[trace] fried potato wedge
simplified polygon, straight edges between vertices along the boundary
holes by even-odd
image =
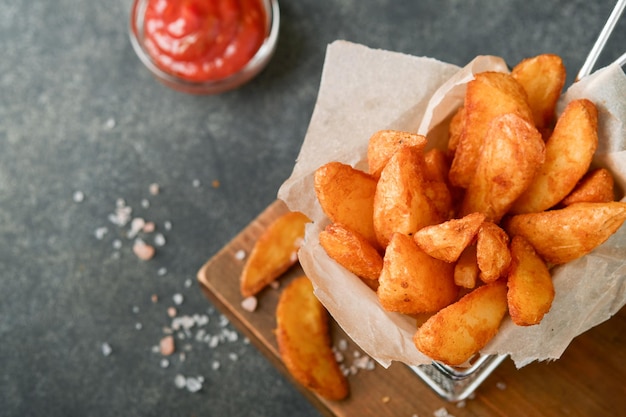
[[[298,382],[325,398],[331,400],[340,400],[346,398],[349,393],[348,383],[339,366],[332,350],[329,322],[329,314],[314,294],[312,284],[306,276],[301,276],[290,282],[281,293],[276,310],[276,319],[277,327],[275,332],[280,355],[286,367],[290,373]]]
[[[449,175],[450,182],[454,185],[464,188],[468,187],[474,174],[485,134],[492,120],[497,116],[510,113],[515,113],[528,122],[533,124],[533,117],[527,99],[527,95],[523,88],[510,74],[495,72],[483,72],[475,75],[475,79],[469,82],[467,86],[464,107],[465,116],[463,130],[455,151]]]
[[[530,185],[514,204],[511,211],[516,214],[538,212],[546,210],[554,206],[568,195],[588,170],[594,154],[598,145],[598,119],[596,106],[590,101],[585,99],[571,101],[559,118],[552,134],[546,143],[545,161]]]
[[[424,136],[408,132],[392,130],[382,130],[373,134],[370,138],[368,143],[367,156],[369,172],[374,178],[380,177],[381,171],[391,157],[399,148],[407,146],[413,146],[423,150],[427,142]]]
[[[521,84],[528,96],[528,102],[532,112],[535,126],[540,130],[551,126],[555,117],[555,108],[564,86],[566,79],[566,69],[560,56],[553,54],[543,54],[527,58],[518,63],[512,70],[511,74],[513,78]]]
[[[383,267],[383,259],[380,253],[364,238],[357,233],[339,224],[329,224],[319,235],[319,242],[322,247],[330,257],[363,280],[370,288],[376,290],[378,286],[378,279]]]
[[[478,280],[479,272],[477,261],[477,252],[476,245],[472,244],[463,251],[455,265],[454,272],[454,281],[457,286],[468,289],[472,289],[475,288]]]
[[[373,177],[366,173],[341,162],[330,162],[317,169],[314,175],[314,186],[317,197],[324,212],[333,223],[339,223],[363,236],[374,246],[379,246],[373,224],[373,208],[377,182]]]
[[[266,286],[278,278],[293,265],[297,262],[297,252],[305,235],[305,224],[310,222],[309,218],[300,212],[288,212],[271,223],[255,243],[244,266],[240,279],[240,291],[243,297],[255,295]]]
[[[427,254],[435,258],[449,263],[456,262],[461,254],[465,249],[474,239],[481,225],[485,219],[485,215],[481,213],[471,213],[459,219],[452,219],[436,225],[426,226],[415,233],[414,239],[418,246]]]
[[[385,253],[383,269],[379,279],[377,294],[381,304],[385,310],[411,314],[434,312],[452,303],[458,297],[458,289],[454,283],[454,265],[431,257],[420,249],[410,236],[399,233],[394,233]]]
[[[497,223],[507,213],[514,203],[532,182],[536,173],[543,163],[545,155],[545,144],[540,134],[534,126],[514,113],[510,113],[494,118],[486,132],[474,174],[470,182],[463,199],[460,212],[461,216],[475,212],[485,213],[486,219]]]
[[[444,308],[430,318],[418,329],[413,338],[414,343],[421,352],[433,359],[449,365],[460,365],[468,360],[481,349],[496,335],[501,322],[507,311],[507,288],[504,279],[478,287],[453,304]]]
[[[562,264],[573,260],[587,254],[603,243],[620,228],[626,218],[626,203],[620,202],[609,202],[605,203],[576,203],[561,209],[542,212],[516,215],[505,221],[505,228],[511,236],[520,235],[526,238],[544,260],[553,264]]]
[[[512,261],[507,282],[508,290],[507,295],[509,315],[514,323],[521,326],[529,326],[539,324],[545,315],[550,309],[555,295],[555,291],[550,272],[544,260],[536,254],[535,250],[526,239],[521,236],[513,236],[511,243],[511,251]]]
[[[426,177],[430,180],[446,183],[448,182],[448,176],[450,165],[445,151],[436,148],[432,148],[424,153],[425,171]]]
[[[464,126],[465,116],[465,107],[461,106],[454,114],[451,119],[449,126],[448,151],[450,155],[454,155],[462,134]]]
[[[484,222],[479,229],[477,236],[477,261],[480,273],[479,274],[480,279],[486,283],[494,282],[505,275],[510,265],[511,259],[510,251],[508,246],[509,242],[509,237],[505,231],[497,225],[491,222]]]
[[[399,149],[390,159],[381,173],[375,192],[373,215],[373,224],[378,241],[381,247],[386,247],[392,234],[396,232],[411,235],[424,226],[438,223],[445,219],[438,208],[427,195],[430,186],[429,182],[425,177],[425,165],[422,151],[414,147],[405,147]]]
[[[607,169],[601,168],[588,172],[570,194],[560,203],[565,206],[580,202],[609,202],[615,200],[614,180],[612,174]]]

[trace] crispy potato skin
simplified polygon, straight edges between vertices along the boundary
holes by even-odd
[[[486,283],[494,282],[505,275],[512,259],[508,245],[509,243],[509,237],[505,231],[497,225],[491,222],[484,222],[479,229],[477,237],[477,260],[479,271],[479,276],[482,281]]]
[[[507,289],[505,280],[500,280],[495,282],[478,287],[463,297],[458,301],[442,309],[431,317],[418,329],[413,338],[416,347],[423,353],[433,359],[449,365],[461,365],[487,344],[496,334],[501,322],[507,311]]]
[[[615,201],[614,180],[612,174],[606,169],[600,168],[587,173],[575,188],[561,203],[565,206],[580,202],[608,202]]]
[[[508,290],[507,295],[509,313],[513,322],[521,326],[529,326],[538,324],[550,309],[555,295],[555,291],[550,272],[546,264],[536,253],[533,247],[521,236],[514,236],[511,242],[511,248],[512,262],[507,281]]]
[[[512,70],[511,74],[514,79],[520,83],[528,95],[528,100],[533,116],[535,126],[540,130],[550,127],[553,123],[555,116],[555,109],[566,80],[566,69],[560,56],[553,54],[543,54],[527,58],[518,63]]]
[[[620,228],[626,218],[626,203],[620,202],[609,202],[605,203],[576,203],[561,209],[542,212],[516,215],[505,221],[505,228],[511,236],[520,235],[526,238],[544,260],[552,264],[562,264],[576,259],[587,254],[605,241]]]
[[[392,130],[380,130],[372,135],[369,140],[367,154],[369,173],[375,178],[379,178],[383,168],[394,153],[402,147],[411,146],[423,150],[427,142],[424,136],[407,132]]]
[[[476,287],[479,274],[479,270],[477,262],[477,252],[476,245],[474,244],[467,247],[462,253],[455,265],[454,274],[454,281],[457,286],[468,289],[472,289]]]
[[[461,206],[460,214],[464,215],[475,212],[480,212],[485,214],[488,220],[498,222],[508,212],[515,202],[532,183],[536,173],[544,163],[545,153],[545,146],[542,136],[535,127],[514,113],[510,113],[494,118],[487,129],[477,162],[475,173],[470,182]]]
[[[464,106],[464,112],[465,116],[462,133],[457,144],[449,175],[450,182],[455,186],[467,188],[470,183],[476,169],[484,136],[492,120],[496,117],[504,114],[515,113],[529,123],[533,123],[533,116],[527,100],[527,94],[519,83],[509,74],[494,72],[484,72],[475,75],[475,79],[468,82]]]
[[[409,314],[427,313],[436,311],[452,303],[458,295],[458,289],[454,283],[453,273],[454,269],[453,265],[431,257],[420,249],[410,236],[399,233],[394,233],[385,253],[383,268],[379,281],[377,294],[382,306],[387,310]]]
[[[299,212],[288,212],[277,219],[267,228],[255,243],[245,264],[240,279],[240,292],[244,298],[256,294],[273,281],[279,277],[293,265],[297,262],[297,253],[305,233],[305,224],[310,222],[307,216]]]
[[[301,276],[293,280],[282,292],[277,306],[276,315],[277,322],[276,335],[279,352],[284,363],[291,375],[304,386],[312,390],[324,398],[331,400],[342,400],[350,394],[347,380],[341,371],[332,351],[328,322],[329,318],[328,313],[313,293],[313,287],[307,276]]]
[[[559,118],[552,134],[546,143],[545,161],[532,182],[514,204],[511,210],[513,214],[530,213],[544,211],[554,206],[569,194],[588,170],[598,144],[598,118],[596,106],[590,101],[586,99],[581,99],[570,102]]]
[[[438,223],[444,220],[444,216],[433,203],[427,194],[432,190],[428,181],[424,176],[425,165],[422,151],[413,147],[403,147],[392,156],[381,173],[376,189],[374,201],[373,220],[376,236],[381,247],[386,247],[392,234],[396,232],[411,235],[424,226]]]
[[[324,212],[332,222],[342,224],[364,237],[377,248],[378,244],[373,222],[374,199],[377,182],[371,175],[345,164],[337,162],[331,162],[317,169],[314,175],[314,186],[317,197]]]
[[[452,219],[439,224],[425,227],[416,232],[414,236],[414,240],[422,250],[431,256],[449,263],[456,262],[465,248],[473,241],[481,225],[485,220],[485,215],[481,213],[471,213],[459,219]]]
[[[370,288],[376,290],[378,286],[378,279],[383,267],[383,259],[380,253],[363,237],[343,226],[338,224],[330,224],[319,235],[319,242],[322,247],[330,257],[363,280]]]

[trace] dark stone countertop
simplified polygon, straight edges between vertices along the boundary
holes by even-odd
[[[191,96],[172,91],[156,82],[137,59],[130,44],[126,27],[132,1],[30,0],[0,0],[0,397],[0,416],[313,416],[320,415],[272,365],[228,323],[221,322],[219,314],[197,288],[195,271],[274,200],[280,184],[289,176],[313,111],[326,45],[337,38],[404,53],[429,56],[463,66],[477,54],[498,54],[512,65],[523,58],[550,51],[562,55],[572,81],[613,7],[613,1],[545,1],[541,0],[485,1],[439,1],[309,0],[281,2],[281,35],[275,56],[263,73],[243,88],[218,96]],[[227,336],[215,347],[197,339],[197,332],[181,341],[179,351],[164,368],[161,355],[152,351],[173,319],[166,314],[175,294],[183,296],[177,315],[209,319],[205,334]],[[134,216],[155,222],[166,242],[147,263],[134,257],[125,227],[117,227],[108,220],[121,198]],[[619,24],[598,64],[603,65],[620,56],[626,43],[626,20]],[[175,375],[204,378],[201,392],[194,393],[175,387]],[[152,183],[160,185],[160,194],[152,195],[148,189]],[[101,352],[105,343],[112,348],[109,356]]]

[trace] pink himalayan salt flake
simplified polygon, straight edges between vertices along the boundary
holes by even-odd
[[[172,307],[169,307],[167,310],[167,312],[168,316],[172,318],[176,316],[177,314],[177,312],[176,308]]]
[[[153,303],[157,303],[158,301],[158,295],[156,294],[152,294],[151,296],[151,300]]]
[[[133,251],[138,258],[146,261],[152,259],[155,254],[155,249],[152,245],[146,244],[142,239],[136,239],[133,246]]]
[[[160,352],[162,355],[167,356],[172,355],[175,351],[175,341],[173,336],[169,335],[161,339],[159,344]]]
[[[249,296],[242,300],[241,305],[243,309],[249,312],[253,312],[257,309],[258,302],[257,298],[254,296]]]
[[[149,185],[149,191],[151,195],[158,195],[160,191],[160,187],[159,184],[155,183],[153,183]]]
[[[155,231],[156,230],[156,226],[154,222],[150,221],[149,221],[145,223],[142,230],[145,233],[151,233]]]

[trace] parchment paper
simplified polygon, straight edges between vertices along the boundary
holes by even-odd
[[[355,276],[329,258],[319,244],[318,233],[329,223],[316,199],[313,186],[313,171],[329,161],[339,161],[367,171],[366,152],[368,139],[376,130],[393,129],[417,132],[429,136],[429,147],[445,147],[446,136],[438,133],[437,126],[450,117],[462,103],[466,84],[478,72],[490,70],[508,72],[507,64],[499,57],[479,56],[463,68],[431,59],[372,49],[344,41],[336,41],[328,46],[316,106],[292,175],[280,188],[278,196],[292,210],[302,211],[314,221],[307,226],[305,241],[299,253],[300,264],[314,285],[316,295],[347,334],[369,355],[385,367],[396,361],[414,365],[430,363],[431,359],[420,353],[411,341],[416,329],[415,320],[404,315],[385,311],[380,305],[375,294]],[[515,326],[507,316],[498,334],[481,352],[488,354],[509,354],[518,368],[537,361],[558,359],[574,337],[611,317],[626,303],[626,227],[622,227],[614,236],[590,254],[553,270],[556,296],[551,309],[539,325],[528,327]],[[569,88],[559,104],[559,112],[571,100],[582,97],[592,100],[598,106],[600,123],[599,134],[600,143],[594,165],[607,167],[613,172],[618,190],[626,190],[626,77],[620,66],[611,66],[598,71]]]

